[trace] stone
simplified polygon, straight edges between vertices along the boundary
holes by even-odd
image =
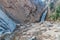
[[[33,36],[33,37],[28,40],[37,40],[35,36]]]
[[[40,4],[39,6],[39,1],[40,3],[42,1],[37,0],[37,6],[36,4],[36,0],[31,1],[33,0],[0,0],[0,4],[2,5],[2,10],[10,17],[16,22],[19,23],[26,23],[31,22],[29,23],[39,21],[40,17],[42,13],[41,14],[41,10],[43,10],[45,6],[45,3],[42,2],[42,6],[41,3]]]
[[[23,31],[22,33],[18,33],[21,32],[21,30],[19,31],[16,34],[14,34],[15,36],[14,36],[16,38],[18,37],[19,40],[60,40],[60,30],[59,30],[60,29],[58,25],[59,23],[56,23],[54,22],[54,23],[52,23],[53,26],[52,27],[47,27],[46,25],[50,25],[51,23],[50,22],[44,22],[43,24],[40,24],[40,23],[31,23],[30,25],[34,25],[29,27],[28,25],[26,25],[28,27],[28,29],[26,28],[25,29],[28,31],[25,31],[24,29],[22,29]],[[43,27],[43,25],[45,26]],[[45,23],[46,23],[46,24]],[[48,23],[48,24],[47,24]],[[25,26],[25,25],[24,25]],[[42,25],[42,26],[41,26]],[[29,29],[29,30],[28,30]],[[17,35],[17,36],[16,36]],[[16,40],[16,39],[15,39]]]

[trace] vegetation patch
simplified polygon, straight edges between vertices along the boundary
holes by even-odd
[[[60,5],[56,7],[54,13],[53,11],[52,15],[50,15],[51,20],[57,21],[55,20],[60,20]]]

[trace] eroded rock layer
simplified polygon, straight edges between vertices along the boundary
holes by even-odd
[[[13,19],[18,22],[25,23],[30,22],[34,22],[39,21],[41,13],[41,12],[43,9],[45,5],[46,4],[41,1],[37,0],[0,0],[0,4],[5,12],[6,13]]]

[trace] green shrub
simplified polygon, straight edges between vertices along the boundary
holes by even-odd
[[[49,4],[51,11],[54,7],[54,3],[52,3],[54,2],[50,3],[50,6]]]
[[[59,19],[60,15],[60,6],[58,6],[58,8],[57,6],[55,10],[57,11],[53,12],[55,13],[51,15],[50,18],[55,21]]]

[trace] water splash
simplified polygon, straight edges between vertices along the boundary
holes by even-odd
[[[16,23],[9,18],[0,8],[0,36],[4,35],[5,34],[12,33],[16,27]]]

